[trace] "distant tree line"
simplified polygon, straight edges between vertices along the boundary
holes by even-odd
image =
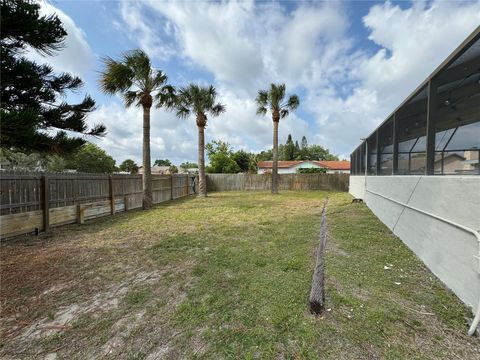
[[[337,156],[330,153],[329,149],[323,147],[319,145],[309,145],[306,137],[304,135],[301,140],[301,144],[299,145],[298,141],[293,141],[291,134],[289,134],[286,143],[279,145],[279,160],[283,161],[302,160],[339,160]],[[271,149],[260,152],[257,156],[257,161],[271,161],[274,157]]]
[[[215,140],[206,145],[206,152],[209,159],[209,164],[206,168],[206,173],[244,173],[248,172],[253,173],[257,172],[257,165],[259,161],[271,161],[273,157],[272,150],[263,151],[257,154],[247,152],[243,150],[234,151],[230,144],[227,142]],[[309,145],[304,135],[301,140],[301,146],[297,141],[293,142],[292,136],[289,133],[286,143],[279,145],[279,160],[283,161],[288,160],[338,160],[338,157],[330,153],[329,150],[319,145]],[[311,171],[305,168],[305,172]]]
[[[16,150],[5,148],[0,149],[0,162],[2,169],[29,171],[63,172],[70,171],[89,173],[111,173],[121,170],[115,166],[115,160],[106,151],[94,144],[87,142],[74,151],[67,154],[49,154],[38,152],[23,152]],[[133,166],[134,169],[136,164],[133,162]]]
[[[94,144],[88,142],[72,153],[60,155],[36,152],[22,152],[18,150],[4,148],[0,148],[0,165],[2,169],[9,170],[34,171],[57,172],[66,172],[105,173],[109,174],[119,172],[124,172],[132,174],[138,173],[139,167],[135,161],[131,159],[126,159],[117,166],[115,160],[105,150]],[[157,159],[154,164],[165,164],[160,166],[168,166],[171,174],[178,173],[180,169],[167,159]],[[179,166],[183,173],[199,167],[196,163],[185,162]]]

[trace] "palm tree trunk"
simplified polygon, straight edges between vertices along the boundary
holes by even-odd
[[[273,123],[274,127],[273,136],[273,152],[272,173],[272,177],[271,175],[272,183],[271,188],[272,194],[278,194],[278,126],[279,122],[274,120]]]
[[[198,126],[198,157],[199,179],[199,192],[198,197],[207,197],[206,184],[205,168],[204,151],[205,147],[204,132],[204,126]]]
[[[150,145],[150,111],[151,107],[143,106],[143,209],[150,209],[152,206],[152,183],[151,168]]]

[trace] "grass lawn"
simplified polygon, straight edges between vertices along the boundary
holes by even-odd
[[[285,192],[277,196],[264,193],[213,193],[206,199],[191,198],[163,204],[148,212],[135,211],[85,224],[62,227],[39,239],[28,237],[1,245],[1,280],[2,334],[0,338],[0,357],[20,359],[38,358],[79,359],[101,358],[122,359],[166,359],[189,358],[223,359],[467,359],[480,358],[480,341],[466,335],[465,317],[471,314],[425,267],[363,204],[351,204],[351,196],[345,193],[305,192]],[[309,314],[307,303],[318,240],[321,207],[326,195],[329,199],[327,218],[329,234],[326,255],[326,278],[327,310],[321,318]]]

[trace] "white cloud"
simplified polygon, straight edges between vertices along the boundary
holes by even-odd
[[[177,42],[178,54],[182,60],[207,70],[213,75],[222,101],[227,107],[227,113],[216,119],[212,119],[206,133],[207,139],[225,139],[237,148],[260,150],[271,146],[272,128],[271,118],[256,116],[254,100],[257,90],[268,87],[271,82],[286,82],[289,92],[294,92],[306,87],[312,89],[321,85],[330,86],[332,81],[344,79],[343,67],[352,65],[346,54],[352,42],[344,37],[348,22],[341,4],[302,4],[291,14],[280,4],[273,3],[233,2],[212,3],[200,2],[163,2],[149,1],[148,8],[163,19],[167,28],[171,29]],[[282,142],[290,132],[298,140],[304,135],[312,137],[314,128],[293,112],[280,126],[280,137]],[[120,5],[123,19],[128,27],[139,29],[139,37],[149,38],[152,24],[144,18],[132,18],[132,8],[139,10],[139,6],[124,2]],[[133,24],[144,20],[143,25]],[[155,56],[152,48],[149,53]]]
[[[254,26],[249,22],[252,18],[254,6],[251,2],[210,3],[204,2],[164,2],[150,1],[147,6],[158,15],[164,17],[168,28],[172,30],[178,45],[182,57],[189,60],[213,73],[218,81],[227,82],[232,84],[245,86],[250,83],[263,72],[262,58],[258,50],[258,44],[252,40],[252,30]]]
[[[102,123],[106,125],[108,132],[105,137],[96,139],[88,139],[104,148],[116,159],[118,164],[124,160],[130,158],[141,164],[142,160],[143,118],[142,108],[133,107],[126,109],[115,101],[108,105],[102,105],[88,117],[89,124]],[[186,160],[196,161],[196,126],[193,119],[178,120],[173,113],[151,108],[151,160],[167,158],[178,164]]]
[[[306,135],[310,143],[317,142],[345,157],[359,144],[359,138],[369,133],[439,64],[447,57],[480,22],[480,2],[415,2],[409,7],[393,5],[389,3],[374,5],[362,21],[369,33],[369,39],[360,39],[348,32],[350,24],[344,3],[300,3],[294,11],[289,12],[280,3],[228,2],[159,2],[153,0],[143,3],[120,2],[123,25],[137,37],[139,45],[157,60],[164,61],[164,56],[173,56],[183,64],[174,78],[183,78],[182,68],[207,70],[213,77],[222,102],[227,105],[227,113],[218,118],[210,119],[206,132],[207,140],[220,139],[228,141],[237,148],[260,150],[271,146],[272,123],[268,117],[260,117],[255,114],[254,97],[258,89],[267,87],[270,82],[286,82],[289,92],[301,92],[301,114],[310,113],[314,120],[308,121],[295,113],[280,123],[280,138],[282,142],[290,132],[296,138]],[[152,149],[163,155],[152,156],[194,160],[196,144],[196,130],[193,119],[182,121],[153,109],[152,134]],[[131,124],[127,119],[133,110],[124,111],[119,108],[114,111],[119,120],[110,123],[107,114],[92,117],[106,119],[114,141],[106,139],[105,145],[123,159],[126,152],[139,160],[141,152],[141,112],[138,112],[133,139],[140,144],[134,152],[128,150],[132,142],[122,140],[126,135],[116,128],[130,129]],[[371,55],[360,46],[369,40],[381,49]]]
[[[406,9],[387,3],[373,6],[363,20],[370,33],[369,39],[382,48],[371,57],[363,56],[357,59],[356,66],[350,69],[349,78],[358,83],[351,95],[343,99],[335,92],[326,96],[317,92],[308,100],[317,115],[320,142],[326,145],[346,157],[359,143],[359,139],[367,135],[399,105],[480,23],[480,2],[465,3],[436,1],[432,3],[418,2]]]
[[[169,23],[162,24],[154,18],[150,18],[150,22],[146,22],[146,10],[138,3],[127,1],[121,2],[120,11],[123,23],[114,22],[119,30],[125,33],[127,37],[137,42],[139,47],[151,56],[164,60],[176,53],[174,46],[164,39],[172,35],[172,30]]]
[[[376,89],[377,93],[385,94],[386,98],[397,102],[404,98],[446,58],[480,23],[480,2],[463,3],[442,1],[436,1],[430,5],[425,2],[414,3],[410,8],[402,10],[399,6],[389,3],[373,6],[364,20],[365,26],[371,31],[369,39],[382,47],[375,55],[364,62],[358,71],[358,75],[363,81],[364,86]]]
[[[62,11],[46,1],[40,1],[40,15],[50,15],[55,13],[61,21],[64,28],[68,34],[64,43],[65,47],[53,56],[44,57],[31,48],[26,56],[40,63],[47,63],[51,64],[54,70],[60,72],[67,72],[77,76],[84,76],[93,66],[95,58],[93,52],[88,44],[85,32],[66,14]]]
[[[252,95],[257,89],[271,82],[285,82],[291,87],[304,86],[324,81],[333,75],[340,76],[338,64],[345,64],[343,57],[344,53],[350,46],[350,42],[342,37],[347,28],[348,22],[342,5],[334,3],[314,4],[301,4],[293,13],[289,13],[281,4],[275,3],[233,2],[168,2],[148,1],[149,8],[164,19],[175,35],[181,56],[212,73],[217,81],[237,92]],[[123,14],[129,4],[125,3],[121,5]],[[149,36],[147,31],[144,36]]]

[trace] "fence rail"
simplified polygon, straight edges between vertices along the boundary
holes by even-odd
[[[106,175],[84,174],[49,174],[4,172],[0,174],[0,237],[4,238],[31,232],[46,231],[51,226],[56,226],[78,222],[82,223],[86,220],[109,215],[142,207],[142,175]],[[194,194],[198,183],[192,175],[174,174],[176,175],[152,175],[152,195],[154,204]]]
[[[337,191],[348,191],[349,178],[349,174],[279,174],[279,190],[314,190]],[[207,174],[207,189],[208,191],[261,190],[271,190],[271,174]]]

